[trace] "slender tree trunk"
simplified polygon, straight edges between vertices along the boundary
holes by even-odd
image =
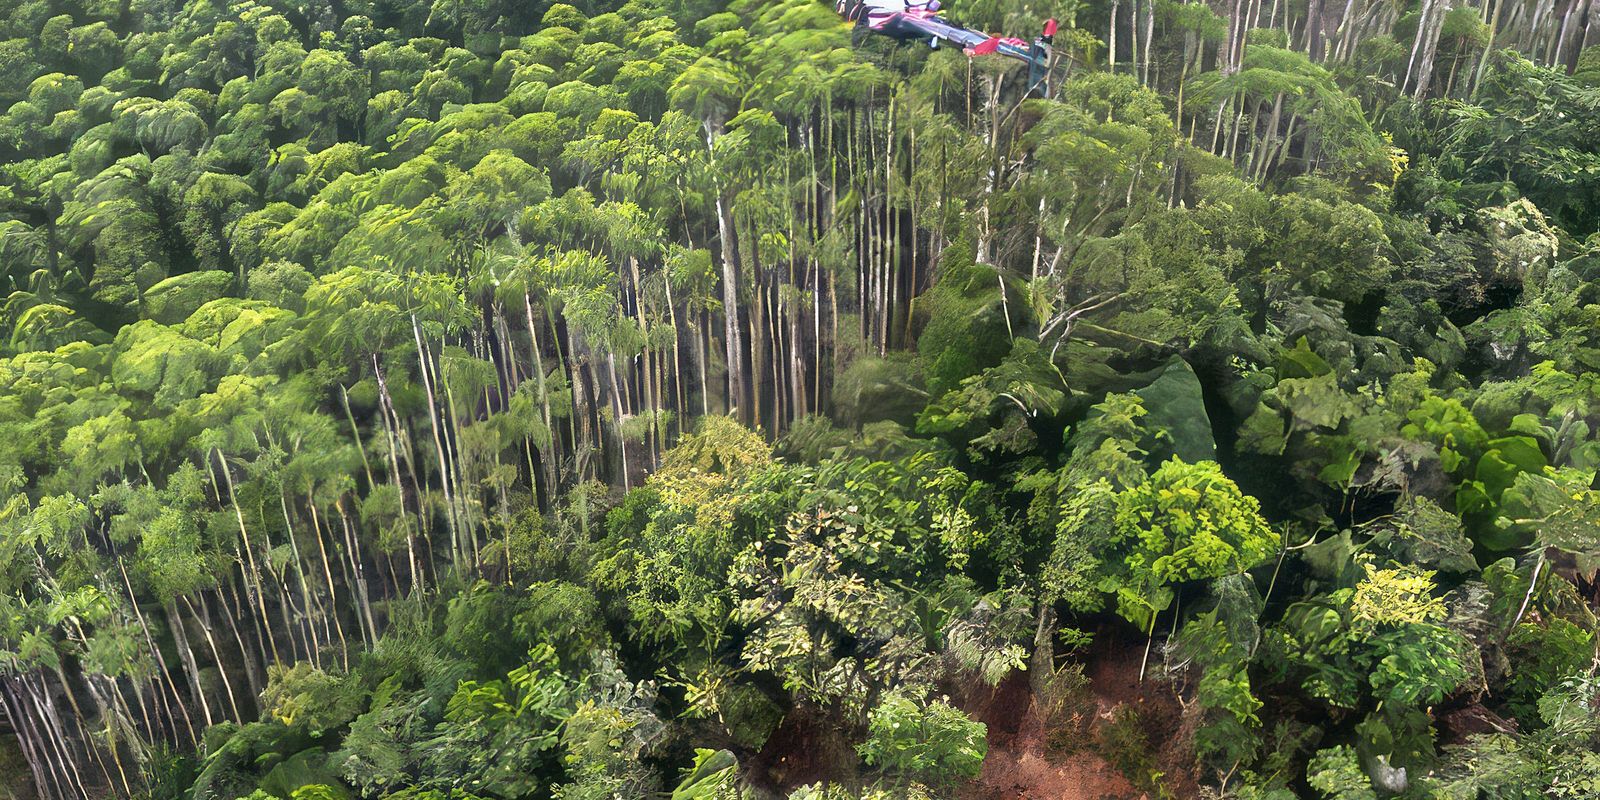
[[[547,499],[552,506],[557,488],[556,462],[559,457],[559,436],[553,422],[545,374],[542,364],[542,350],[529,293],[523,292],[524,307],[530,339],[530,368],[534,373],[542,420],[550,438],[549,444],[541,452],[540,464],[545,476]]]
[[[362,462],[369,492],[377,486],[359,428],[356,422],[349,404],[347,389],[342,383],[339,385],[341,405],[351,429],[354,441]]]
[[[400,446],[394,424],[398,424],[398,416],[395,411],[379,361],[378,356],[375,352],[371,357],[376,382],[379,388],[380,414],[383,418],[389,443],[389,454],[393,473],[392,478],[401,502],[401,516],[404,517],[405,493],[398,457]],[[417,560],[414,529],[406,522],[406,541],[411,590],[416,591],[423,588]],[[422,498],[417,497],[419,518],[422,513]]]
[[[338,609],[338,599],[331,571],[331,566],[324,540],[324,535],[313,498],[307,497],[307,505],[320,557],[323,577],[327,588],[329,609],[336,635],[339,643],[342,669],[349,671],[349,661],[347,637],[343,628]],[[346,574],[346,585],[350,583]]]
[[[90,796],[80,778],[75,761],[58,730],[50,726],[36,695],[25,674],[4,678],[7,688],[7,696],[12,698],[17,709],[11,719],[22,721],[27,730],[27,740],[34,744],[58,798],[82,798]],[[41,784],[38,788],[43,792],[48,788]]]
[[[808,413],[807,402],[807,377],[805,371],[805,361],[802,351],[803,336],[802,331],[803,304],[799,301],[802,296],[800,287],[794,287],[793,298],[788,304],[788,312],[787,316],[789,339],[788,359],[790,391],[791,414],[794,420],[804,416]],[[813,262],[807,259],[808,280],[811,273]]]
[[[230,576],[229,580],[220,583],[228,590],[225,595],[220,587],[214,589],[219,603],[223,608],[222,618],[227,622],[238,646],[252,698],[259,696],[264,687],[264,682],[260,673],[260,667],[269,663],[267,655],[259,633],[259,624],[253,655],[247,648],[245,639],[235,620],[247,617],[245,604],[241,599],[239,590]]]
[[[50,666],[50,674],[54,674],[63,696],[67,699],[75,725],[83,739],[82,745],[99,767],[106,780],[106,787],[114,792],[113,777],[94,740],[90,735],[89,718],[83,711],[69,679],[60,663],[56,662]],[[118,777],[127,794],[131,795],[131,789],[127,784],[126,774],[122,767],[121,760],[114,736],[111,736],[107,749],[118,772]],[[107,726],[106,730],[109,735],[114,729],[115,722],[99,697],[90,686],[90,695],[96,704],[97,718]],[[40,683],[48,703],[49,694],[48,685],[42,678]]]
[[[656,388],[653,384],[653,361],[650,346],[650,328],[644,307],[641,274],[637,257],[630,256],[627,260],[634,294],[635,316],[644,344],[641,351],[644,363],[645,378],[642,386],[644,397],[644,412],[650,415],[647,419],[647,432],[652,470],[657,462],[657,445],[658,397]]]
[[[1588,0],[1583,33],[1579,38],[1574,58],[1581,57],[1582,52],[1591,47],[1600,46],[1600,0]]]
[[[143,723],[144,737],[148,744],[153,744],[169,737],[162,735],[171,731],[163,731],[158,710],[152,714],[153,702],[146,697],[146,684],[129,675],[127,682],[128,690],[123,689],[121,682],[114,678],[110,678],[112,688],[116,695],[117,701],[126,711],[131,722],[132,719],[132,709],[126,698],[126,691],[132,690],[138,707],[139,721]],[[173,735],[171,739],[175,740],[177,736]]]
[[[681,341],[684,331],[679,321],[675,302],[672,293],[670,276],[662,275],[669,321],[673,331],[672,352],[672,379],[674,403],[673,411],[680,420],[687,414],[687,399],[684,387],[684,373],[681,357]]]
[[[201,630],[210,650],[225,692],[234,721],[244,721],[244,717],[238,708],[226,665],[221,656],[220,651],[211,632],[211,624],[209,618],[200,614],[187,596],[180,596],[191,614],[200,624]]]
[[[1413,85],[1413,76],[1418,74],[1419,66],[1419,58],[1423,53],[1430,38],[1432,11],[1435,5],[1435,0],[1422,0],[1414,42],[1408,60],[1405,77],[1401,84],[1400,90],[1402,94],[1407,93]],[[1421,97],[1421,91],[1417,91],[1414,96]]]
[[[1555,39],[1552,54],[1550,61],[1551,65],[1561,69],[1565,72],[1569,72],[1563,58],[1563,54],[1567,40],[1572,29],[1571,25],[1573,16],[1577,8],[1585,2],[1585,0],[1568,0],[1567,10],[1563,15],[1561,25]],[[1576,61],[1576,55],[1572,60]]]
[[[348,553],[355,576],[361,615],[370,637],[370,642],[376,642],[380,634],[373,615],[368,584],[365,574],[359,541],[343,505],[343,497],[335,500],[335,508],[338,513],[347,544]]]
[[[64,800],[68,795],[62,791],[55,766],[49,755],[37,747],[41,740],[37,733],[29,729],[33,727],[31,716],[25,712],[15,696],[11,677],[0,677],[0,701],[3,705],[6,717],[15,731],[15,737],[27,765],[34,789],[42,800]]]
[[[321,646],[312,618],[317,608],[305,576],[302,557],[299,548],[286,497],[280,484],[279,498],[281,511],[286,527],[286,537],[290,544],[295,576],[306,611],[306,629],[312,643],[311,661],[321,669],[320,654]]]
[[[473,512],[475,502],[481,508],[481,497],[477,495],[465,471],[468,467],[458,449],[458,444],[463,438],[463,429],[456,399],[447,377],[437,382],[443,389],[443,398],[450,434],[445,440],[446,451],[449,455],[449,464],[456,489],[454,496],[458,509],[457,514],[461,537],[461,547],[457,559],[465,557],[474,569],[477,564],[478,541]],[[462,568],[458,560],[455,567],[458,571]]]
[[[774,297],[776,287],[770,287],[763,294],[763,301],[767,307],[766,317],[768,328],[767,332],[771,345],[768,361],[773,382],[771,427],[771,434],[774,438],[779,435],[783,429],[784,410],[782,406],[784,397],[781,365],[783,361],[780,321],[781,311],[775,304],[779,301]]]
[[[216,723],[205,696],[203,686],[200,680],[198,666],[187,636],[182,618],[178,614],[176,603],[169,601],[165,609],[169,620],[168,627],[174,638],[178,655],[188,673],[193,698],[200,708],[207,727]]]
[[[714,191],[722,266],[722,292],[729,414],[748,422],[749,416],[745,407],[746,391],[743,367],[743,349],[739,320],[739,263],[735,232],[727,190],[720,177],[714,177]],[[715,157],[715,141],[723,132],[723,121],[708,118],[705,122],[707,147],[711,154],[710,171],[713,176],[720,176]]]
[[[1422,99],[1426,96],[1431,85],[1437,48],[1445,15],[1448,11],[1448,0],[1434,4],[1433,20],[1425,26],[1426,34],[1421,55],[1417,66],[1418,74],[1414,94],[1415,98]]]
[[[65,682],[65,678],[60,674],[58,666],[56,673],[62,682],[62,690],[69,702],[83,751],[88,754],[97,767],[105,782],[103,786],[108,791],[114,791],[113,780],[109,770],[90,736],[86,721],[69,686]],[[30,690],[35,693],[36,699],[50,725],[57,733],[65,749],[70,752],[70,741],[48,686],[41,673],[34,683],[30,683]],[[76,768],[74,768],[74,778],[79,779]]]
[[[592,373],[592,354],[585,350],[580,350],[574,329],[569,321],[566,331],[568,345],[567,349],[574,409],[574,415],[578,417],[577,440],[574,444],[575,457],[586,463],[577,470],[577,477],[580,481],[589,477],[587,461],[583,456],[584,447],[595,451],[595,436],[591,432],[590,424],[595,413],[593,409],[599,398],[591,402],[584,376],[585,371]],[[598,394],[598,382],[594,383]]]
[[[614,416],[613,426],[619,447],[621,475],[625,491],[631,489],[630,467],[627,444],[627,438],[623,427],[627,414],[623,404],[622,395],[618,382],[615,354],[608,348],[606,355],[606,365]]]
[[[194,729],[190,713],[185,703],[170,679],[171,671],[160,648],[156,645],[146,619],[142,611],[122,559],[119,554],[116,558],[118,568],[128,594],[130,606],[140,627],[147,646],[152,653],[159,671],[159,678],[168,686],[173,701],[177,703],[184,724],[188,732],[191,744],[198,745],[198,738]],[[172,714],[170,707],[168,712],[170,720]]]
[[[701,402],[701,416],[709,415],[709,400],[710,388],[707,362],[709,349],[708,344],[710,325],[709,313],[702,311],[700,321],[696,326],[695,336],[696,354],[701,390],[700,396]]]
[[[1256,148],[1252,148],[1251,165],[1255,178],[1258,182],[1265,180],[1270,155],[1276,142],[1284,100],[1284,94],[1280,91],[1275,97],[1271,114],[1267,126],[1266,132],[1258,152]]]
[[[451,556],[453,561],[459,559],[461,554],[460,525],[457,514],[457,507],[452,489],[452,473],[448,464],[449,455],[445,449],[442,438],[441,423],[437,409],[438,400],[428,350],[424,344],[416,315],[412,314],[410,319],[417,351],[419,367],[427,402],[431,436],[434,443],[441,491],[444,497],[447,511],[446,518],[451,538]]]
[[[221,611],[219,615],[226,624],[240,655],[243,670],[250,693],[246,698],[247,706],[254,705],[255,698],[259,697],[264,685],[258,667],[247,646],[241,631],[222,592],[214,589]],[[206,610],[208,620],[211,616],[205,596],[202,592],[200,599],[202,609]]]
[[[247,595],[252,594],[255,607],[258,612],[258,627],[262,629],[274,661],[281,660],[270,624],[270,617],[266,610],[264,599],[264,586],[260,576],[260,571],[254,559],[254,549],[242,511],[238,503],[230,467],[220,450],[214,450],[218,466],[228,491],[228,499],[235,516],[242,538],[242,547],[245,558],[243,562],[248,566]],[[212,724],[209,715],[207,725]]]
[[[1118,18],[1120,6],[1120,0],[1112,0],[1110,11],[1110,21],[1108,35],[1107,67],[1109,71],[1115,72],[1117,63],[1117,36]]]
[[[1344,9],[1334,33],[1335,44],[1330,60],[1343,60],[1345,52],[1345,44],[1351,30],[1355,25],[1356,21],[1354,12],[1356,0],[1347,0]],[[1274,0],[1274,17],[1278,1]]]

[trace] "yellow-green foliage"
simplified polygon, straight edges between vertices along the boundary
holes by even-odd
[[[1370,563],[1364,563],[1365,577],[1356,587],[1351,599],[1352,628],[1357,635],[1369,633],[1380,626],[1395,626],[1411,623],[1428,623],[1437,622],[1445,618],[1447,610],[1442,599],[1432,595],[1435,588],[1433,571],[1425,571],[1411,565],[1402,565],[1391,568],[1377,569]]]
[[[712,502],[715,497],[742,477],[772,462],[772,448],[759,435],[728,417],[712,416],[703,418],[694,433],[684,435],[675,446],[663,455],[661,467],[649,478],[648,485],[659,493],[662,502],[670,506],[694,510],[701,524],[725,524],[731,512],[730,504]]]
[[[262,691],[261,702],[266,714],[288,726],[303,726],[315,735],[348,723],[360,710],[361,695],[355,687],[347,685],[338,677],[329,674],[308,662],[302,661],[289,666],[275,664],[268,667],[268,686]]]
[[[1154,615],[1168,607],[1172,599],[1171,584],[1238,573],[1261,563],[1277,546],[1278,538],[1262,518],[1258,500],[1243,494],[1214,461],[1189,464],[1175,458],[1165,463],[1146,481],[1118,493],[1108,545],[1122,553],[1121,566],[1101,581],[1101,590],[1116,594],[1119,613],[1142,628],[1152,624]]]

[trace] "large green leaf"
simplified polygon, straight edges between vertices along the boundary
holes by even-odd
[[[1182,357],[1174,355],[1157,378],[1147,386],[1133,392],[1142,399],[1147,412],[1145,423],[1150,429],[1165,430],[1169,435],[1172,454],[1188,462],[1215,460],[1216,446],[1203,398],[1201,383],[1191,367]]]

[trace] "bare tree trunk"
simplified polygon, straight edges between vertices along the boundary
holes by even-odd
[[[354,572],[361,616],[369,636],[369,644],[376,641],[380,634],[372,612],[369,588],[364,569],[359,542],[343,506],[343,497],[335,500],[335,509],[338,513],[347,544],[348,554]]]
[[[34,705],[39,711],[47,730],[54,738],[68,770],[69,779],[78,786],[84,797],[92,796],[87,793],[76,757],[72,753],[72,745],[46,685],[42,679],[32,680],[30,675],[23,675],[23,682],[33,699]],[[105,788],[110,789],[111,778],[108,771],[90,742],[87,740],[86,731],[80,728],[80,734],[85,734],[85,739],[82,743],[84,751],[92,757],[106,781]]]
[[[323,576],[328,593],[328,602],[333,625],[339,642],[342,668],[348,672],[349,666],[348,641],[339,616],[337,593],[331,572],[331,566],[314,498],[307,497],[307,503],[320,557]],[[346,583],[349,584],[349,577],[346,573]]]
[[[654,363],[650,348],[649,325],[645,311],[641,277],[637,258],[629,256],[628,262],[634,297],[635,315],[644,344],[641,350],[644,363],[644,375],[642,387],[644,398],[644,412],[648,414],[646,431],[651,459],[651,469],[657,464],[657,450],[659,442],[657,435],[658,409],[658,398],[653,379]]]
[[[344,385],[339,383],[341,404],[347,420],[350,426],[355,445],[362,462],[369,492],[378,485],[375,481],[362,437],[349,404],[347,389]]]
[[[259,614],[254,615],[258,629],[262,632],[264,640],[270,644],[273,660],[279,660],[276,642],[271,629],[270,620],[264,604],[264,585],[260,576],[260,571],[254,559],[254,550],[242,512],[237,501],[230,469],[220,450],[212,450],[228,491],[228,498],[242,536],[242,551],[241,567],[248,566],[245,576],[246,590]],[[208,469],[213,468],[208,458]],[[215,485],[215,474],[212,481]]]
[[[709,399],[710,389],[707,363],[709,356],[709,330],[711,326],[708,313],[702,310],[699,322],[695,324],[694,338],[696,351],[696,358],[699,374],[700,384],[701,416],[709,416]]]
[[[803,288],[796,286],[788,306],[789,352],[788,350],[791,414],[795,420],[808,414],[806,365],[802,347],[804,339],[802,324],[804,305],[801,301]],[[807,281],[812,280],[814,276],[814,262],[807,258]]]
[[[478,545],[472,511],[474,501],[480,499],[475,496],[473,486],[467,479],[466,468],[458,447],[464,435],[455,397],[447,375],[437,382],[443,391],[444,408],[450,435],[444,439],[454,483],[458,522],[461,529],[461,548],[457,558],[465,559],[470,568],[476,568]],[[463,568],[459,560],[454,564],[458,572]]]
[[[1151,52],[1154,40],[1154,30],[1157,7],[1156,2],[1152,0],[1146,4],[1145,13],[1145,34],[1144,39],[1145,43],[1141,82],[1147,86],[1151,85],[1151,73],[1152,61]]]
[[[1355,27],[1355,6],[1356,0],[1346,0],[1345,8],[1340,18],[1339,25],[1335,28],[1334,37],[1335,41],[1334,48],[1330,56],[1330,60],[1342,60],[1345,56],[1345,48],[1351,29]]]
[[[1498,35],[1500,18],[1503,8],[1503,0],[1485,0],[1486,20],[1490,26],[1488,36],[1482,52],[1479,56],[1477,65],[1473,75],[1471,88],[1468,93],[1468,97],[1475,97],[1486,69],[1490,54],[1493,50]]]
[[[207,728],[215,723],[200,680],[198,666],[175,602],[169,602],[166,607],[166,613],[169,621],[168,628],[173,636],[179,658],[189,675],[192,696],[201,709]]]
[[[743,352],[738,309],[739,260],[730,205],[720,178],[714,178],[715,205],[722,262],[722,292],[729,414],[747,421],[748,416],[744,407],[746,391],[743,367]],[[714,143],[723,131],[723,122],[707,118],[705,125],[707,145],[711,154],[710,169],[713,176],[720,175],[714,155]]]
[[[1581,52],[1591,47],[1600,46],[1600,0],[1589,0],[1585,14],[1584,32],[1579,39],[1574,58],[1581,56]]]
[[[401,504],[401,516],[404,517],[405,495],[398,457],[400,446],[395,426],[399,421],[376,353],[371,356],[376,382],[379,388],[380,414],[383,418],[386,432],[389,442],[389,454],[393,473],[392,478],[397,490]],[[409,571],[412,591],[422,588],[415,543],[415,530],[406,522],[406,540]],[[422,498],[417,497],[419,518],[422,513]]]
[[[171,672],[161,650],[155,643],[146,619],[143,614],[121,557],[117,556],[117,564],[129,597],[130,606],[141,629],[147,646],[151,651],[159,669],[159,677],[168,687],[173,700],[177,703],[192,744],[198,744],[198,738],[194,729],[188,708],[172,683],[170,678]],[[169,707],[168,714],[169,719],[173,716]]]
[[[542,363],[542,353],[531,302],[531,295],[525,291],[523,295],[526,322],[530,337],[530,367],[535,377],[535,383],[539,398],[541,417],[550,438],[550,443],[541,453],[540,464],[545,476],[547,499],[553,503],[554,497],[557,487],[556,460],[559,456],[558,442],[559,436],[553,423],[545,375]]]
[[[33,744],[54,789],[54,796],[58,798],[81,798],[89,796],[79,777],[75,762],[58,731],[49,725],[47,720],[26,675],[4,678],[8,696],[17,708],[11,719],[21,722],[27,730],[26,739]],[[49,790],[42,782],[37,788],[42,792]]]
[[[615,354],[608,349],[606,355],[606,363],[614,416],[613,428],[619,445],[621,464],[621,473],[624,490],[631,489],[630,465],[628,456],[627,439],[623,427],[627,414],[622,402],[622,396],[618,383]]]
[[[770,368],[769,373],[773,381],[773,389],[771,397],[771,436],[777,437],[783,430],[785,392],[783,385],[783,333],[780,327],[782,312],[776,286],[769,286],[763,293],[763,302],[766,306],[767,333],[770,345],[767,361]]]
[[[194,618],[199,621],[201,630],[212,654],[232,712],[234,721],[242,722],[244,718],[237,705],[231,681],[228,675],[227,667],[221,656],[220,651],[210,630],[211,626],[209,618],[201,615],[186,595],[181,598]]]
[[[1055,671],[1054,648],[1054,640],[1056,616],[1055,608],[1051,603],[1040,601],[1033,646],[1027,670],[1030,678],[1030,687],[1036,701],[1045,700],[1051,678]]]
[[[247,649],[241,632],[221,592],[216,592],[221,611],[219,615],[227,625],[240,654],[242,666],[250,693],[246,698],[246,707],[238,709],[238,711],[252,710],[248,707],[254,704],[264,687],[257,665]],[[212,618],[203,592],[200,596],[201,607],[206,611],[208,619]],[[241,716],[240,720],[249,718]]]
[[[683,336],[683,329],[678,319],[676,305],[672,293],[670,276],[662,275],[669,321],[673,331],[672,352],[672,381],[674,404],[674,412],[680,420],[687,414],[687,398],[684,389],[684,374],[681,356],[681,340]]]
[[[1284,99],[1284,94],[1280,91],[1275,98],[1263,143],[1258,154],[1253,149],[1252,156],[1252,165],[1256,180],[1261,181],[1265,179],[1271,154],[1277,139]]]
[[[1575,11],[1583,4],[1585,0],[1568,0],[1567,9],[1562,18],[1562,22],[1554,42],[1553,52],[1550,62],[1552,66],[1558,67],[1566,71],[1570,71],[1563,58],[1564,50],[1572,28],[1572,21]],[[1576,53],[1572,60],[1576,62]]]
[[[15,731],[15,737],[27,765],[35,792],[43,800],[63,800],[70,795],[62,791],[55,766],[47,753],[39,751],[36,747],[40,740],[36,732],[30,733],[29,728],[33,727],[31,716],[26,713],[14,695],[11,678],[0,678],[0,699],[7,719]]]
[[[763,378],[767,373],[768,351],[770,336],[765,334],[768,329],[766,291],[760,265],[758,262],[752,264],[755,280],[749,289],[750,313],[747,317],[749,328],[748,335],[750,363],[750,370],[747,375],[750,403],[749,413],[744,416],[752,426],[761,426],[768,420],[764,416],[765,405]],[[752,231],[752,241],[757,238]]]
[[[220,584],[228,589],[225,595],[220,587],[213,589],[223,610],[222,618],[227,622],[238,646],[252,698],[258,697],[264,688],[264,682],[260,673],[260,665],[267,664],[267,655],[258,634],[253,655],[246,646],[245,638],[235,620],[245,618],[245,607],[234,582],[231,579]]]
[[[320,610],[314,600],[304,571],[303,562],[285,495],[280,484],[279,498],[281,512],[286,525],[286,537],[290,543],[295,575],[306,611],[306,621],[305,626],[312,642],[311,653],[311,661],[321,669],[320,656],[321,644],[312,618],[314,611]]]
[[[1308,5],[1305,32],[1305,48],[1308,58],[1314,62],[1321,60],[1323,48],[1323,0],[1308,0]]]
[[[1115,72],[1117,60],[1117,32],[1118,14],[1121,0],[1112,0],[1108,36],[1107,66],[1109,71]]]
[[[1425,98],[1430,85],[1433,69],[1433,64],[1444,14],[1448,9],[1442,6],[1449,1],[1437,2],[1430,0],[1424,0],[1423,13],[1419,20],[1418,37],[1412,56],[1416,78],[1412,95],[1417,99]]]
[[[447,462],[448,456],[442,440],[441,423],[437,408],[437,399],[428,348],[424,344],[416,315],[412,314],[410,318],[416,346],[419,367],[427,402],[431,436],[435,445],[441,492],[444,496],[447,512],[446,517],[451,538],[451,560],[458,560],[461,554],[460,527],[454,493],[452,489],[452,473]]]

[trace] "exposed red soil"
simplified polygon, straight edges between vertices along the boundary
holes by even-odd
[[[1120,628],[1101,628],[1086,656],[1086,669],[1102,720],[1109,719],[1118,706],[1127,705],[1137,712],[1140,726],[1152,748],[1156,768],[1163,773],[1165,787],[1175,797],[1194,797],[1199,795],[1198,783],[1193,772],[1194,756],[1191,747],[1196,719],[1186,714],[1170,686],[1158,677],[1162,668],[1160,650],[1151,650],[1143,681],[1139,677],[1147,643],[1141,638],[1124,640],[1125,630]]]
[[[991,691],[980,686],[958,701],[968,712],[988,726],[988,752],[981,775],[958,796],[963,800],[1133,800],[1142,794],[1092,750],[1092,739],[1069,742],[1075,749],[1071,753],[1052,752],[1047,745],[1047,729],[1034,703],[1027,676],[1014,674]]]
[[[983,774],[961,797],[976,800],[1133,800],[1146,796],[1092,752],[1080,752],[1061,757],[1051,757],[1036,749],[1017,750],[1005,747],[992,747],[985,761]]]
[[[1083,655],[1088,682],[1079,719],[1056,723],[1050,730],[1035,703],[1027,673],[1013,674],[993,689],[978,682],[951,688],[952,701],[988,727],[988,752],[981,775],[955,792],[956,800],[1152,800],[1100,754],[1098,733],[1124,705],[1137,711],[1140,731],[1149,746],[1153,768],[1162,772],[1169,796],[1183,798],[1198,796],[1189,747],[1191,723],[1169,686],[1149,675],[1142,683],[1138,676],[1144,642],[1119,641],[1117,631],[1101,631],[1091,649]],[[795,787],[824,781],[853,785],[861,778],[848,736],[809,709],[795,708],[782,722],[759,753],[747,760],[745,773],[758,790],[779,798]]]
[[[1167,789],[1176,797],[1193,797],[1198,791],[1191,772],[1184,715],[1170,689],[1156,679],[1140,682],[1138,673],[1144,645],[1119,642],[1114,632],[1104,632],[1085,656],[1088,685],[1088,718],[1073,730],[1070,723],[1059,723],[1056,730],[1048,730],[1033,700],[1027,674],[1014,674],[993,691],[978,686],[958,699],[963,708],[989,727],[989,751],[982,774],[958,796],[965,800],[1137,800],[1148,797],[1098,753],[1096,734],[1120,706],[1129,706],[1138,711],[1141,731],[1151,746],[1156,768],[1165,772]]]

